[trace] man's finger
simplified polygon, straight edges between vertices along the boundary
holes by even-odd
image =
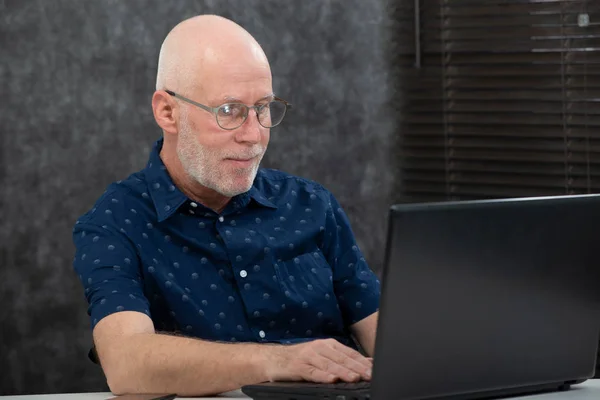
[[[335,376],[335,377],[347,382],[353,382],[359,380],[361,376],[361,374],[347,367],[343,363],[339,363],[327,356],[322,354],[318,354],[309,362],[319,369]]]
[[[320,383],[333,383],[337,378],[335,375],[327,371],[322,370],[315,366],[309,366],[306,373],[302,374],[305,380]]]
[[[372,360],[369,360],[357,351],[349,347],[345,346],[338,342],[333,345],[333,348],[349,357],[363,365],[366,368],[372,368]]]
[[[353,381],[359,378],[366,380],[370,379],[370,366],[366,366],[348,356],[342,352],[335,349],[335,348],[327,346],[321,350],[320,354],[338,365],[342,366],[345,370],[350,371],[356,374],[356,376],[352,375],[348,372],[344,371],[347,375],[350,380]]]

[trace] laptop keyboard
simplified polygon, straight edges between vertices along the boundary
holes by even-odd
[[[324,389],[345,390],[349,390],[370,389],[371,381],[360,381],[358,382],[338,382],[329,384],[323,383],[315,383],[303,382],[301,385],[304,387],[317,388]]]
[[[358,382],[350,382],[352,383],[345,382],[341,382],[330,384],[333,388],[347,390],[369,389],[371,385],[371,381],[360,381]]]

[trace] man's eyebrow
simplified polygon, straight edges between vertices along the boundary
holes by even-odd
[[[242,103],[244,102],[239,99],[231,96],[226,96],[222,98],[223,101],[228,102]],[[255,104],[268,99],[272,99],[276,96],[275,95],[274,93],[269,93],[256,101]]]
[[[229,96],[226,96],[220,99],[223,101],[228,102],[241,102],[241,100],[237,98]]]

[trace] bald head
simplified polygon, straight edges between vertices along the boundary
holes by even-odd
[[[159,56],[156,86],[156,90],[163,90],[167,89],[189,94],[202,89],[203,82],[213,80],[215,75],[235,63],[250,68],[256,67],[261,68],[270,76],[270,70],[267,58],[258,42],[243,28],[231,20],[215,15],[201,15],[183,21],[173,28],[169,33],[162,44]]]
[[[260,124],[256,109],[248,113],[243,123],[233,130],[227,130],[220,125],[219,118],[227,117],[231,106],[220,109],[219,113],[210,112],[198,104],[215,108],[228,103],[242,103],[248,105],[266,104],[273,99],[272,76],[267,59],[261,47],[250,34],[234,22],[218,16],[206,15],[185,20],[172,29],[165,39],[160,52],[156,88],[152,101],[154,116],[164,135],[164,142],[160,155],[174,181],[191,198],[201,201],[211,198],[221,206],[234,196],[250,189],[269,141],[270,129]],[[165,90],[175,91],[179,96],[173,96]]]

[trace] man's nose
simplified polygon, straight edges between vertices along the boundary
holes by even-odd
[[[236,137],[239,142],[258,143],[261,141],[263,128],[260,124],[257,117],[257,113],[255,109],[249,109],[246,121],[236,130],[238,131]]]

